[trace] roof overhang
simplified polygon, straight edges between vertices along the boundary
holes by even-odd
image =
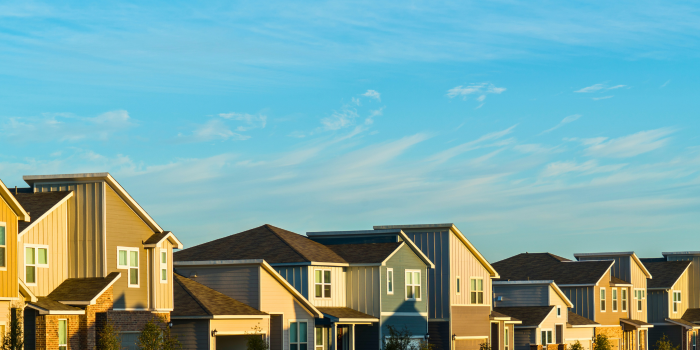
[[[19,285],[19,291],[21,295],[25,298],[25,301],[34,302],[38,300],[34,293],[32,293],[30,289],[27,286],[22,279],[18,279]]]
[[[27,232],[40,222],[42,220],[49,215],[57,208],[61,206],[64,203],[70,198],[74,196],[74,192],[72,191],[62,199],[38,218],[33,221],[32,223],[19,233],[19,237],[21,237]]]
[[[653,328],[654,326],[654,325],[644,322],[644,324],[638,324],[627,319],[620,319],[620,322],[632,326],[636,328]]]
[[[325,314],[324,315],[324,316],[334,323],[341,323],[366,324],[379,322],[379,318],[340,318]]]
[[[173,244],[175,249],[181,249],[184,247],[183,245],[176,237],[171,231],[164,231],[168,233],[164,236],[157,242],[149,244],[144,244],[142,245],[146,248],[155,248],[159,247],[162,242],[167,239],[172,244]]]
[[[664,256],[675,255],[687,255],[700,256],[700,251],[681,251],[677,252],[662,252],[663,257]]]
[[[85,314],[85,310],[49,310],[38,306],[33,304],[27,304],[26,306],[33,309],[38,311],[42,315],[83,315]]]
[[[18,220],[28,222],[31,220],[29,215],[17,200],[12,194],[2,181],[0,179],[0,196],[10,207],[13,211],[18,217]]]
[[[673,319],[666,318],[665,321],[666,321],[673,324],[681,326],[687,329],[700,329],[700,324],[692,324],[692,327],[690,322],[686,323],[679,322]]]
[[[611,282],[610,285],[612,287],[632,287],[634,286],[630,283],[619,283]],[[646,288],[649,289],[651,288]]]
[[[70,305],[92,305],[96,304],[98,298],[118,280],[121,276],[121,272],[117,272],[117,275],[98,293],[90,300],[78,301],[69,301],[55,300],[63,304]]]

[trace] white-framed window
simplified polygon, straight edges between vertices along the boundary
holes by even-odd
[[[635,289],[634,292],[634,296],[636,301],[637,307],[637,311],[640,312],[643,310],[643,301],[645,298],[645,290],[643,289]]]
[[[48,261],[48,246],[44,245],[25,245],[25,276],[24,280],[27,285],[37,285],[37,267],[47,268],[49,266]]]
[[[58,349],[61,350],[67,350],[68,348],[67,344],[68,340],[68,320],[66,319],[59,319],[58,322]]]
[[[160,252],[160,279],[161,283],[167,283],[168,281],[168,253],[167,249],[161,249]]]
[[[561,317],[561,306],[557,306],[557,317]]]
[[[7,266],[6,258],[7,254],[6,229],[6,223],[2,222],[0,222],[0,270],[6,270]]]
[[[484,304],[484,300],[483,279],[481,278],[470,278],[470,300],[471,304]]]
[[[673,312],[676,313],[677,313],[680,308],[681,300],[681,292],[679,291],[673,291]]]
[[[290,324],[290,344],[289,350],[307,350],[308,344],[308,325],[307,321],[291,321]]]
[[[600,291],[600,310],[601,312],[605,312],[606,310],[606,292],[605,288],[601,288]]]
[[[131,247],[117,247],[118,254],[117,259],[117,269],[128,269],[128,287],[139,287],[139,249]]]
[[[621,311],[623,312],[627,312],[627,289],[625,288],[623,288],[620,290],[621,294]]]
[[[547,345],[552,343],[552,338],[553,340],[552,333],[553,333],[551,329],[547,330],[542,330],[541,333],[541,345]]]
[[[612,312],[617,312],[618,310],[618,304],[617,306],[618,301],[617,288],[613,288],[611,289],[612,299]]]
[[[324,348],[324,328],[317,327],[319,328],[315,328],[315,350],[323,350]]]
[[[504,350],[509,350],[509,328],[506,326],[504,329]]]
[[[393,294],[394,292],[394,273],[393,268],[387,268],[387,294]]]
[[[461,278],[462,277],[458,276],[456,278],[456,294],[459,295],[461,294]]]
[[[421,274],[420,270],[406,270],[405,273],[406,297],[406,300],[414,300],[421,301]]]
[[[314,271],[315,297],[318,298],[331,298],[331,269],[317,269]]]

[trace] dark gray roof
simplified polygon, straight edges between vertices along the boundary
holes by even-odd
[[[333,251],[349,263],[381,263],[395,251],[403,242],[393,242],[391,243],[380,243],[358,244],[349,244],[327,245],[328,248]]]
[[[689,328],[700,327],[700,325],[699,324],[695,324],[682,319],[666,319],[680,324],[681,324]]]
[[[510,318],[511,321],[521,321],[511,316],[503,314],[499,312],[495,311],[491,311],[490,316],[491,319],[498,318]]]
[[[160,233],[157,232],[150,236],[147,240],[142,243],[146,244],[156,244],[160,242],[166,236],[172,232],[170,231],[164,231]]]
[[[681,318],[686,321],[693,323],[698,322],[700,322],[700,309],[698,308],[688,308]]]
[[[262,226],[176,252],[173,257],[175,261],[239,260],[246,259],[264,259],[269,263],[321,262],[340,263],[347,263],[344,259],[326,246],[311,240],[304,236],[267,224]]]
[[[110,284],[120,277],[120,272],[112,272],[107,277],[89,278],[69,278],[64,281],[47,296],[54,300],[62,302],[88,302],[100,296]]]
[[[631,284],[631,283],[624,280],[615,276],[611,276],[610,282],[614,283],[615,284]]]
[[[27,222],[23,221],[18,221],[18,232],[21,232],[33,223],[58,203],[70,194],[72,191],[41,192],[39,193],[27,193],[19,192],[15,194],[15,190],[10,190],[22,207],[28,212],[29,212],[31,221]]]
[[[500,280],[552,280],[559,285],[576,284],[595,284],[603,277],[613,263],[612,261],[572,261],[550,253],[522,253],[492,264],[500,276]]]
[[[72,311],[70,312],[79,311],[83,311],[82,309],[75,307],[63,304],[50,298],[46,297],[37,297],[37,301],[28,303],[35,306],[41,309],[49,311],[59,311],[57,312],[66,311]]]
[[[532,306],[530,307],[497,307],[493,308],[493,311],[512,317],[522,321],[521,326],[539,326],[555,306]]]
[[[267,313],[258,310],[248,305],[190,279],[174,273],[174,302],[175,306],[170,316],[216,316],[214,315],[230,316],[234,315],[255,316],[267,315]]]
[[[652,326],[652,325],[646,322],[639,320],[632,319],[628,318],[621,318],[620,321],[637,326]]]
[[[341,318],[364,319],[377,319],[377,317],[369,315],[353,309],[345,307],[316,307],[320,312],[326,315],[329,315],[336,318],[343,319]]]
[[[653,277],[653,278],[647,280],[647,288],[671,288],[691,263],[691,261],[668,261],[656,262],[644,261],[647,259],[642,259],[643,263]]]
[[[589,319],[579,315],[574,312],[570,311],[568,311],[568,324],[573,326],[580,325],[580,326],[587,325],[596,325],[600,323],[598,323]]]

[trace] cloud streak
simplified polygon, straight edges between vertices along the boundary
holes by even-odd
[[[575,121],[579,119],[582,115],[576,114],[565,117],[559,124],[558,124],[551,128],[543,131],[538,135],[542,135],[553,131],[565,125]]]
[[[465,101],[468,95],[479,95],[476,98],[477,101],[482,102],[485,100],[488,94],[500,94],[506,91],[506,88],[501,87],[497,87],[491,83],[477,83],[466,86],[461,85],[448,90],[446,96],[451,99],[457,97],[462,97]]]

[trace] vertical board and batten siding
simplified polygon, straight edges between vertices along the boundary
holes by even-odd
[[[450,287],[451,301],[452,305],[466,305],[471,304],[470,296],[469,292],[471,287],[470,279],[473,277],[483,279],[484,305],[491,305],[492,295],[492,286],[490,273],[459,238],[455,234],[451,234],[449,239],[450,247]],[[463,289],[460,295],[456,295],[456,277],[461,276],[462,285]]]
[[[494,307],[508,307],[531,306],[545,306],[550,305],[548,295],[549,285],[508,285],[494,284],[493,287],[494,293],[494,297],[502,296],[503,301],[494,301]],[[468,291],[462,290],[463,294]]]
[[[587,318],[596,322],[595,315],[596,306],[594,302],[594,295],[597,291],[597,288],[593,286],[587,287],[571,287],[559,286],[562,291],[573,304],[571,311],[579,315]]]
[[[66,279],[69,278],[68,271],[68,255],[65,253],[68,251],[67,222],[68,203],[64,202],[23,234],[21,241],[21,247],[18,251],[19,257],[18,259],[19,263],[20,279],[26,283],[24,271],[25,271],[25,245],[44,245],[48,246],[48,267],[36,267],[36,286],[28,286],[28,289],[37,296],[46,296]]]
[[[628,259],[628,263],[630,267],[630,272],[631,278],[625,281],[630,281],[633,285],[632,289],[631,298],[634,299],[634,294],[633,290],[636,288],[647,290],[647,277],[641,267],[630,257]],[[630,318],[647,322],[647,302],[643,300],[642,305],[642,311],[638,312],[636,307],[632,308],[631,307]]]
[[[310,266],[308,269],[308,278],[309,298],[307,298],[314,306],[321,307],[344,307],[347,305],[346,298],[346,273],[344,267],[331,266],[327,267],[323,266]],[[331,270],[331,298],[316,298],[315,296],[314,277],[315,271],[320,269],[325,270]]]
[[[289,283],[306,298],[309,299],[309,266],[273,266],[274,269]]]
[[[664,290],[649,290],[647,293],[647,298],[648,320],[647,322],[652,323],[666,323],[665,319],[669,317],[670,303],[669,297],[669,293]]]
[[[176,266],[175,272],[182,275],[232,298],[244,303],[254,308],[259,309],[260,305],[260,293],[259,289],[260,279],[259,265],[243,265],[239,266],[218,266],[214,267],[198,266]]]
[[[289,337],[290,323],[293,319],[298,321],[302,320],[307,322],[307,337],[309,344],[313,344],[315,325],[315,316],[299,303],[294,295],[289,292],[284,286],[265,270],[260,267],[260,278],[259,291],[261,300],[259,310],[271,314],[283,314],[283,330],[284,338],[283,349],[289,349]]]
[[[73,191],[75,195],[68,200],[68,248],[69,278],[102,277],[106,276],[104,263],[105,245],[104,239],[105,227],[104,206],[105,200],[104,196],[106,183],[102,181],[96,182],[81,182],[54,184],[35,183],[34,192]]]
[[[436,268],[428,270],[429,319],[445,319],[450,318],[450,238],[454,234],[448,229],[433,231],[413,231],[409,229],[403,231],[434,264]]]
[[[150,228],[121,198],[110,186],[106,186],[106,215],[107,237],[107,247],[106,251],[108,272],[116,271],[122,273],[122,277],[115,282],[113,287],[115,309],[142,309],[151,308],[149,292],[149,285],[154,277],[148,269],[152,269],[153,249],[143,249],[143,242],[155,233]],[[128,287],[129,275],[129,269],[117,269],[118,257],[117,247],[139,248],[139,287]]]
[[[171,310],[174,308],[173,299],[173,280],[172,273],[173,269],[172,260],[172,243],[168,240],[164,240],[159,247],[155,249],[154,270],[153,277],[155,296],[155,309],[160,310]],[[161,283],[161,252],[167,252],[167,283]]]
[[[380,288],[381,282],[379,266],[351,266],[346,269],[347,279],[347,286],[346,288],[347,302],[346,306],[353,309],[379,318],[381,316],[380,301]],[[383,274],[386,274],[386,269],[382,267]]]
[[[426,265],[413,251],[409,246],[405,245],[391,257],[381,269],[382,270],[380,287],[381,285],[382,312],[401,312],[428,313],[429,290],[427,290],[428,280]],[[406,276],[405,270],[421,270],[421,301],[407,301],[405,284]],[[387,294],[387,278],[386,274],[387,268],[393,268],[394,274],[394,293],[391,295]]]
[[[669,318],[675,319],[676,318],[681,318],[685,312],[689,307],[688,295],[689,287],[689,282],[688,273],[684,273],[674,284],[672,290],[681,292],[681,300],[680,304],[676,313],[673,312],[673,300],[672,295],[669,295],[669,302],[665,305],[667,305],[669,314]]]
[[[18,288],[18,271],[24,267],[17,266],[18,260],[17,252],[18,250],[18,217],[12,209],[4,200],[0,198],[0,222],[5,223],[5,234],[6,244],[5,251],[6,259],[4,268],[0,268],[0,297],[5,298],[15,298],[19,297]],[[4,313],[7,310],[0,310],[0,314]]]
[[[182,346],[183,350],[209,349],[210,344],[209,341],[210,339],[209,320],[189,320],[173,319],[172,332],[176,335],[178,340]]]
[[[690,261],[692,262],[686,273],[688,276],[689,295],[685,297],[688,301],[688,308],[700,308],[700,255],[691,254],[683,255],[673,255],[667,255],[666,257],[668,261]]]

